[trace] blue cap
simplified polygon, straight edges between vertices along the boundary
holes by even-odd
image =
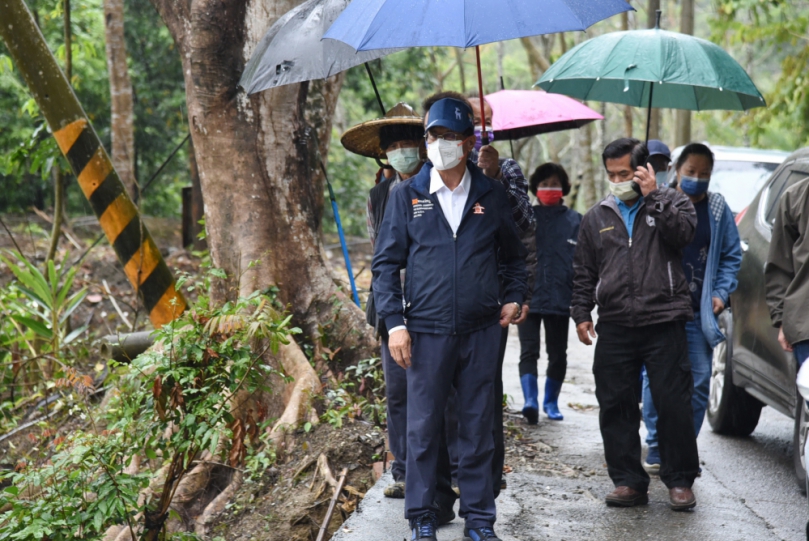
[[[474,117],[471,109],[465,102],[451,98],[446,98],[438,101],[433,104],[429,111],[429,123],[426,129],[430,129],[436,127],[444,127],[454,132],[461,133],[474,128]]]
[[[662,155],[671,160],[671,154],[669,148],[662,141],[658,140],[649,140],[647,144],[647,148],[649,153],[649,157],[656,155]]]

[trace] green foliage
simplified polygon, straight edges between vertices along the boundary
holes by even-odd
[[[794,149],[809,143],[809,79],[806,75],[809,67],[809,41],[806,37],[809,30],[809,12],[805,4],[781,0],[762,2],[758,0],[720,0],[717,4],[717,16],[711,20],[712,39],[727,46],[757,51],[755,57],[769,60],[756,77],[757,83],[761,84],[768,104],[766,108],[754,109],[750,114],[739,118],[737,122],[747,129],[754,144],[770,147]],[[780,71],[770,71],[780,62]]]
[[[130,436],[124,431],[113,431],[96,434],[76,432],[60,443],[50,461],[39,467],[26,467],[5,477],[11,484],[0,495],[0,506],[11,508],[0,517],[0,538],[23,541],[65,541],[77,539],[100,540],[110,525],[133,523],[139,492],[148,485],[149,474],[128,474],[123,471],[131,457]]]
[[[158,345],[126,365],[117,365],[107,384],[114,394],[102,414],[93,413],[85,399],[81,412],[90,420],[91,430],[73,432],[65,439],[58,439],[49,459],[4,476],[11,483],[0,496],[0,505],[8,508],[0,517],[0,538],[27,541],[82,539],[98,540],[111,525],[122,524],[138,529],[144,512],[158,518],[167,516],[173,491],[205,451],[235,467],[244,466],[249,480],[256,480],[275,460],[275,451],[268,445],[266,412],[250,410],[234,416],[237,397],[258,391],[271,392],[266,383],[269,375],[278,373],[264,360],[300,330],[289,327],[290,316],[279,312],[272,298],[259,293],[213,308],[207,295],[211,277],[196,285],[200,294],[197,303],[177,319],[154,332]],[[56,386],[73,386],[86,394],[92,382],[70,370]],[[135,474],[125,471],[135,453],[147,460],[153,470]],[[166,467],[165,483],[143,493],[154,472]],[[39,298],[46,293],[26,275],[24,282]],[[15,274],[36,273],[24,264],[18,265]],[[140,494],[147,494],[145,506],[137,505]],[[196,539],[191,534],[181,534],[173,539]]]
[[[71,293],[77,267],[71,267],[63,276],[51,259],[46,263],[47,268],[44,274],[20,254],[13,253],[13,262],[0,254],[0,259],[8,266],[18,281],[13,285],[21,294],[22,299],[10,301],[8,306],[12,309],[11,318],[28,329],[38,338],[49,344],[49,352],[58,354],[64,346],[69,344],[83,333],[88,327],[83,326],[68,332],[68,318],[76,310],[87,295],[86,287]],[[35,336],[27,336],[28,340]],[[65,256],[66,263],[69,256]]]
[[[345,419],[353,420],[360,419],[371,422],[378,426],[382,425],[385,421],[386,415],[385,384],[381,358],[372,358],[359,361],[357,365],[348,367],[337,388],[326,390],[326,401],[327,409],[321,418],[336,428],[341,428]]]
[[[144,185],[187,133],[184,84],[181,63],[172,38],[149,0],[125,0],[125,33],[134,103],[135,173],[139,182]],[[19,211],[32,206],[43,208],[52,203],[52,184],[49,175],[51,165],[59,165],[64,172],[71,171],[51,136],[32,96],[12,62],[4,46],[0,44],[0,147],[0,189],[6,196],[0,200],[0,212]],[[110,149],[110,95],[105,53],[105,38],[102,0],[73,0],[71,4],[73,76],[71,82],[79,100],[106,148]],[[151,186],[140,203],[145,214],[179,217],[181,204],[180,188],[189,183],[187,147],[180,150]],[[27,4],[33,13],[49,46],[63,67],[65,57],[62,0],[28,0]],[[69,214],[92,214],[91,210],[71,173],[66,180]]]

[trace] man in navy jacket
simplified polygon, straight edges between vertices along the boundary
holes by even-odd
[[[460,515],[465,519],[465,536],[471,539],[498,541],[492,529],[496,516],[492,484],[494,393],[501,328],[518,318],[526,287],[525,255],[504,188],[466,160],[475,143],[472,111],[465,102],[445,98],[431,106],[427,128],[428,156],[432,164],[393,190],[378,239],[372,267],[374,295],[379,313],[389,331],[389,347],[395,362],[407,370],[408,402],[408,423],[405,512],[415,540],[436,541],[435,485],[439,443],[447,397],[453,381],[458,393]],[[406,268],[404,296],[399,271]]]

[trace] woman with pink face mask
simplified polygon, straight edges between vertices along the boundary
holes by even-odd
[[[539,415],[537,366],[540,353],[540,326],[544,323],[548,364],[546,374],[543,410],[551,420],[562,420],[563,416],[558,407],[558,397],[566,374],[567,358],[567,347],[573,279],[573,259],[582,217],[579,213],[565,206],[562,198],[570,192],[569,178],[564,168],[557,163],[545,163],[537,168],[530,179],[530,191],[536,195],[539,204],[533,207],[537,225],[536,234],[537,263],[533,295],[527,320],[518,327],[521,349],[519,369],[525,404],[523,414],[529,424],[537,424]]]

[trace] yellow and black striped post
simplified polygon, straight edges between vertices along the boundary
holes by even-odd
[[[50,50],[23,0],[0,0],[2,19],[0,23],[0,34],[48,123],[61,150],[69,162],[83,192],[93,209],[108,240],[113,247],[124,268],[125,273],[141,299],[153,324],[158,327],[172,320],[185,310],[186,304],[181,294],[175,290],[174,279],[114,168],[109,157]]]

